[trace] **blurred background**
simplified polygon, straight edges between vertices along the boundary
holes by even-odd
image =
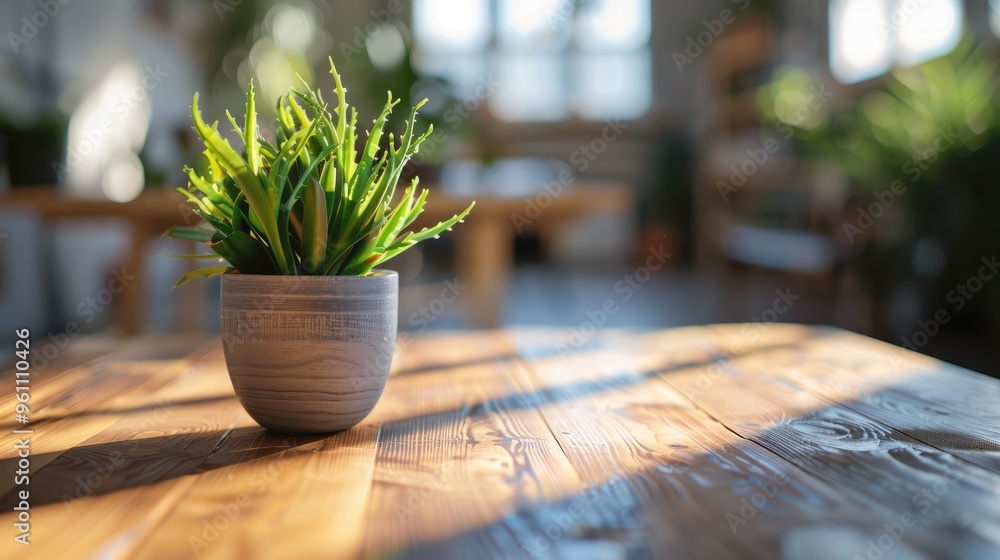
[[[411,331],[531,324],[572,328],[582,342],[598,327],[656,328],[733,321],[761,334],[774,321],[834,324],[998,376],[996,344],[1000,339],[999,189],[1000,107],[996,96],[1000,0],[706,0],[699,2],[656,0],[86,0],[25,0],[0,4],[0,339],[24,327],[43,340],[39,360],[86,333],[135,334],[218,330],[218,281],[194,282],[170,289],[190,263],[164,257],[193,249],[159,236],[171,225],[195,223],[174,190],[201,149],[189,125],[191,93],[200,91],[207,116],[223,120],[225,108],[241,116],[246,85],[253,77],[264,113],[299,77],[329,90],[328,55],[333,57],[363,118],[373,118],[389,89],[406,101],[430,98],[422,115],[437,129],[412,166],[442,214],[476,198],[477,208],[462,227],[391,262],[401,277],[400,328]]]

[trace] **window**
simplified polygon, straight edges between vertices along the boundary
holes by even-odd
[[[994,34],[998,37],[1000,37],[1000,0],[990,0],[990,6],[991,8],[989,18],[990,22],[990,26]]]
[[[473,95],[482,79],[488,75],[498,85],[490,100],[490,110],[499,119],[509,121],[558,121],[574,116],[592,120],[613,118],[632,119],[640,117],[648,110],[652,100],[651,59],[649,49],[651,29],[649,0],[414,0],[414,63],[419,72],[447,79],[459,97]]]
[[[894,63],[904,66],[912,66],[948,53],[953,50],[960,40],[963,12],[960,0],[832,0],[829,7],[830,27],[830,68],[835,78],[842,83],[853,83],[885,73]]]

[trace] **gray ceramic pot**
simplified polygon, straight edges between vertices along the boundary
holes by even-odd
[[[270,276],[230,274],[222,276],[222,333],[226,363],[238,399],[253,419],[265,428],[286,433],[310,433],[338,431],[355,426],[373,409],[385,386],[396,340],[398,305],[398,274],[392,271],[374,271],[370,276]]]

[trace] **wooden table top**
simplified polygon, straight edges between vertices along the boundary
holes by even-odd
[[[431,334],[401,338],[388,387],[375,410],[359,427],[334,435],[292,436],[264,432],[242,411],[232,392],[218,340],[204,337],[148,337],[124,341],[80,339],[31,377],[30,547],[14,543],[16,450],[12,370],[3,375],[0,496],[0,557],[25,558],[505,558],[623,559],[628,558],[997,558],[1000,538],[1000,381],[839,330],[755,324],[644,332],[534,329]]]

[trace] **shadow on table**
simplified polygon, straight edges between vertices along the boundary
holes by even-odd
[[[989,534],[1000,534],[1000,511],[995,504],[998,466],[996,429],[980,436],[908,423],[904,411],[887,427],[867,416],[873,404],[898,400],[901,387],[915,382],[916,376],[857,401],[838,403],[782,421],[779,425],[747,436],[736,426],[718,427],[736,433],[735,443],[720,446],[721,438],[694,433],[691,444],[655,459],[640,447],[630,451],[658,465],[636,472],[616,472],[610,447],[605,467],[594,470],[611,474],[589,485],[585,491],[558,501],[537,502],[518,493],[517,507],[487,524],[397,553],[402,557],[463,558],[509,557],[515,549],[528,558],[659,558],[667,550],[677,556],[779,556],[805,558],[820,549],[865,557],[869,539],[879,539],[884,523],[894,523],[913,506],[911,498],[941,481],[950,468],[964,473],[962,479],[926,514],[900,548],[915,548],[934,557],[987,557]],[[76,447],[59,453],[33,455],[33,464],[44,465],[32,479],[33,507],[136,487],[255,460],[337,436],[326,434],[292,437],[247,427]],[[623,371],[612,376],[501,396],[435,413],[383,422],[379,439],[403,441],[423,431],[451,424],[461,417],[485,418],[498,411],[534,409],[633,388],[653,378],[716,363],[715,358],[690,361],[648,371]],[[760,504],[745,510],[745,503],[783,475],[786,480]],[[537,476],[526,463],[509,483],[517,487]],[[759,345],[742,356],[796,346],[792,344]],[[16,469],[15,459],[0,461],[0,471],[5,477]],[[825,430],[824,444],[812,445],[816,429]],[[8,511],[15,505],[11,494],[0,503]],[[498,355],[489,361],[516,358]],[[530,359],[551,355],[540,351]]]
[[[217,430],[79,446],[57,452],[33,455],[32,463],[45,466],[32,479],[37,485],[32,494],[32,505],[36,506],[105,494],[118,490],[154,484],[177,477],[195,474],[239,463],[247,462],[331,437],[324,434],[291,437],[266,431],[259,427],[246,427],[230,430]],[[473,415],[500,409],[531,409],[626,388],[671,371],[713,364],[712,359],[677,364],[670,368],[641,373],[629,372],[602,379],[544,388],[537,391],[509,395],[454,409],[382,423],[379,438],[391,440],[455,422],[456,416]],[[0,460],[0,473],[12,476],[17,467],[17,458]],[[171,407],[227,400],[234,397],[227,396],[172,403]],[[161,405],[150,404],[119,411],[80,412],[73,415],[139,411],[156,408]],[[0,499],[0,507],[9,509],[17,502],[11,492]],[[532,355],[532,359],[554,356],[558,352],[542,349]],[[788,346],[772,345],[756,348],[755,353]],[[501,356],[491,360],[512,358]]]
[[[228,430],[215,430],[202,433],[188,433],[141,439],[80,446],[54,453],[31,454],[32,465],[45,465],[31,479],[31,506],[35,507],[58,502],[71,504],[71,500],[101,495],[123,489],[156,484],[173,478],[200,473],[269,456],[332,437],[328,434],[294,436],[269,432],[259,427],[244,427]],[[0,460],[0,472],[12,475],[17,468],[16,459]],[[0,508],[9,511],[16,503],[15,495],[9,494],[0,501]]]

